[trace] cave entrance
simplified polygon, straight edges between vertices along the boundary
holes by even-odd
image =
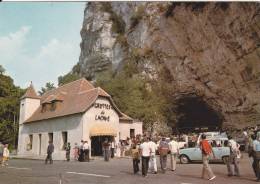
[[[208,131],[217,131],[221,130],[222,126],[223,118],[221,114],[208,105],[208,103],[204,101],[201,97],[193,96],[186,96],[188,97],[183,97],[177,100],[177,120],[176,129],[177,133],[199,132]]]

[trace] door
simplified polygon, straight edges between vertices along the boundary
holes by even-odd
[[[108,141],[112,141],[112,136],[92,136],[91,139],[91,155],[96,156],[101,156],[103,155],[102,144],[105,140],[107,137],[108,139]]]

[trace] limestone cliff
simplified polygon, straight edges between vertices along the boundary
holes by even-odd
[[[148,76],[155,81],[162,77],[174,87],[172,91],[172,100],[177,101],[183,98],[194,96],[202,98],[206,103],[223,117],[224,126],[232,125],[241,126],[260,123],[260,3],[174,3],[166,2],[162,3],[148,2],[114,2],[110,3],[92,2],[86,5],[83,26],[81,32],[82,39],[79,63],[74,67],[73,72],[89,78],[95,78],[96,74],[109,69],[120,70],[126,60],[133,55],[138,56],[138,66],[141,73]]]

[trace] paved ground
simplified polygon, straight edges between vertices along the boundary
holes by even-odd
[[[14,159],[9,161],[9,166],[4,168],[0,166],[0,184],[104,184],[102,183],[111,184],[160,184],[158,183],[167,184],[193,184],[212,183],[223,184],[256,183],[250,163],[249,158],[245,157],[241,160],[241,177],[228,177],[226,174],[226,166],[222,164],[211,164],[213,170],[217,177],[215,180],[211,181],[204,180],[200,178],[201,172],[201,164],[186,164],[188,165],[177,164],[177,172],[167,171],[165,175],[159,172],[157,175],[153,174],[149,174],[147,178],[144,178],[140,175],[132,175],[132,164],[131,159],[124,158],[111,160],[110,162],[104,162],[102,159],[98,158],[88,163],[70,162],[68,163],[64,161],[57,161],[52,165],[45,165],[43,161],[35,160],[28,160]]]

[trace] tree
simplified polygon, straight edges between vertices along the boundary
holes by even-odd
[[[17,143],[18,133],[18,125],[19,109],[20,97],[24,94],[25,90],[15,86],[11,77],[1,74],[0,77],[0,141],[3,142],[11,144],[11,146],[13,146]]]
[[[5,70],[1,64],[0,67],[0,74],[3,75],[3,74],[5,71]]]
[[[151,128],[154,122],[160,122],[165,121],[164,112],[167,107],[165,105],[165,99],[154,92],[147,87],[147,82],[142,76],[138,75],[132,75],[132,77],[129,77],[128,72],[122,72],[114,76],[112,72],[107,72],[97,77],[96,85],[102,88],[110,94],[120,110],[135,119],[138,119],[144,122],[144,126],[147,128]]]
[[[56,88],[54,84],[55,83],[47,82],[44,88],[43,86],[41,89],[41,91],[38,91],[40,95],[42,95],[46,92],[48,91]]]
[[[63,76],[59,76],[58,79],[58,86],[60,86],[71,82],[76,80],[80,79],[80,76],[76,75],[78,74],[69,73]]]

